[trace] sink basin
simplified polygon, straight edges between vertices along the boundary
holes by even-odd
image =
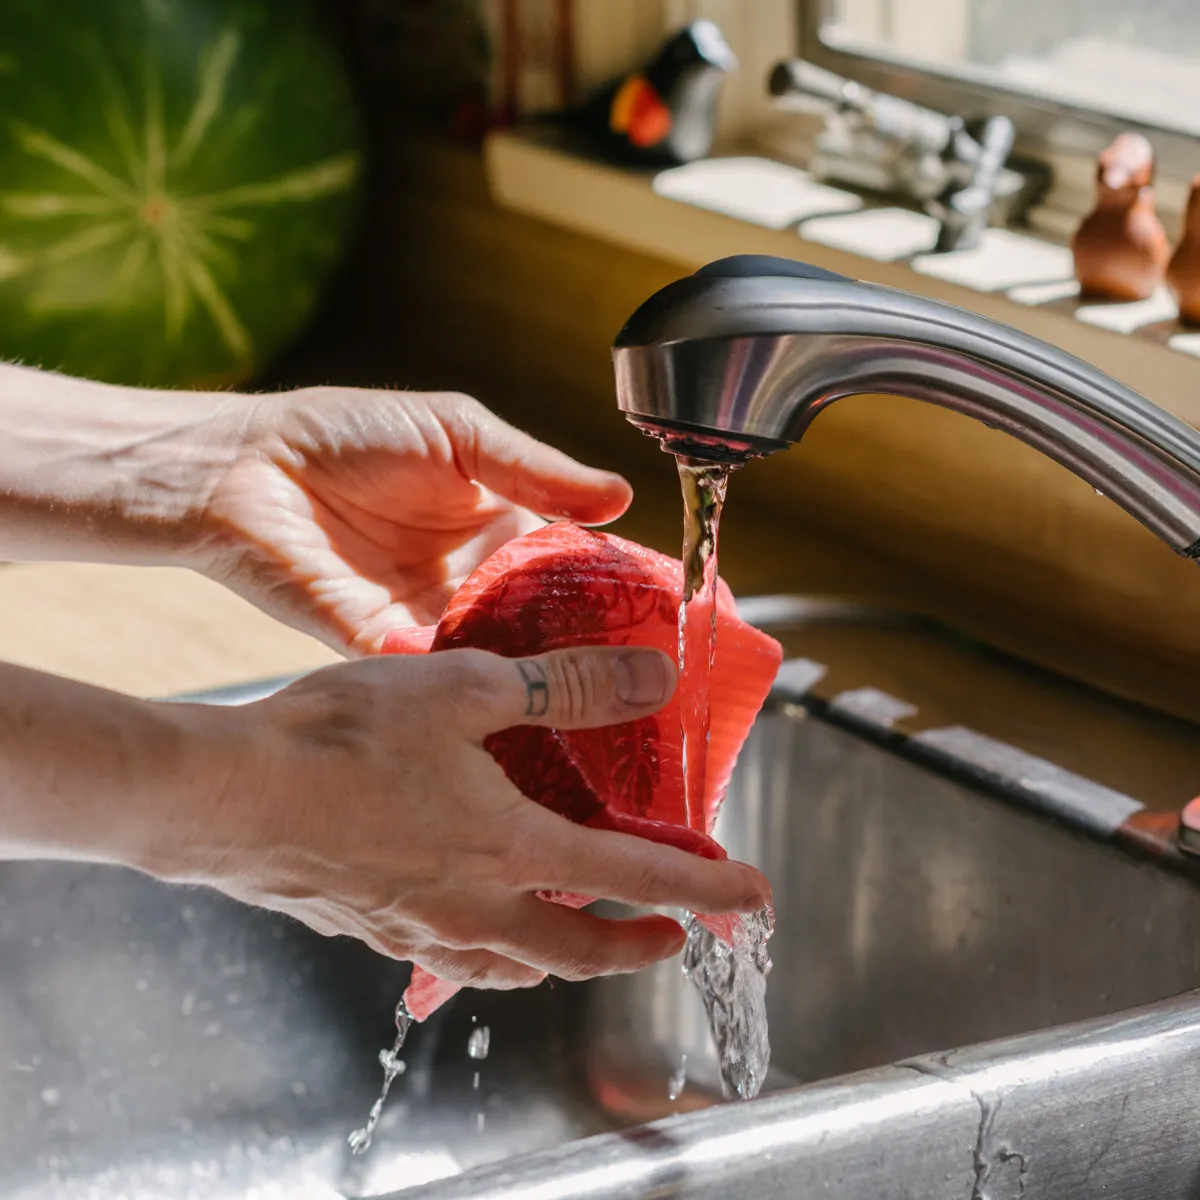
[[[632,977],[511,994],[466,993],[414,1033],[371,1152],[351,1156],[345,1136],[363,1121],[382,1081],[376,1055],[392,1038],[392,1013],[409,968],[202,890],[173,888],[124,870],[61,864],[0,864],[0,1199],[5,1200],[414,1196],[792,1196],[825,1189],[842,1197],[1180,1196],[1200,1196],[1188,1129],[1200,1090],[1200,940],[1200,889],[1171,832],[1173,816],[1200,786],[1200,731],[1039,674],[923,623],[855,607],[770,597],[745,603],[747,617],[778,632],[788,652],[783,672],[740,760],[718,833],[732,853],[760,864],[774,881],[777,921],[769,999],[774,1067],[762,1100],[717,1106],[711,1048],[697,1004],[674,962]],[[690,1084],[676,1103],[667,1099],[667,1079],[686,1053]],[[279,681],[208,696],[215,703],[239,703],[272,690]],[[491,1030],[487,1060],[470,1059],[466,1042],[479,1024]]]

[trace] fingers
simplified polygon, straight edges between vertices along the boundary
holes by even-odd
[[[527,895],[506,907],[502,915],[504,933],[491,941],[507,954],[566,980],[582,980],[600,975],[633,973],[682,951],[686,935],[678,923],[662,915],[625,920],[608,920]]]
[[[440,979],[459,985],[497,990],[510,990],[537,986],[546,978],[546,971],[504,955],[487,950],[453,950],[437,947],[413,957],[415,962]]]
[[[631,721],[654,713],[670,700],[675,688],[676,670],[669,657],[657,650],[622,647],[575,647],[524,659],[509,659],[481,652],[453,652],[462,656],[450,669],[469,674],[473,696],[456,706],[456,713],[479,737],[517,725],[527,724],[567,729],[583,729]]]
[[[642,906],[677,906],[703,913],[754,912],[771,901],[771,888],[765,877],[753,867],[730,860],[716,861],[638,837],[582,827],[535,805],[521,809],[521,828],[513,833],[527,849],[528,870],[513,882],[530,890],[561,890]]]
[[[505,423],[478,404],[463,397],[453,397],[457,402],[441,418],[455,442],[455,453],[463,473],[511,502],[547,517],[566,517],[584,524],[602,524],[617,518],[627,509],[632,498],[632,487],[618,474],[589,468]]]

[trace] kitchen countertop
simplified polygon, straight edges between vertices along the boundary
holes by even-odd
[[[160,696],[293,673],[338,660],[335,651],[272,620],[232,593],[192,572],[173,568],[156,569],[74,564],[19,564],[0,567],[0,659],[134,694]]]

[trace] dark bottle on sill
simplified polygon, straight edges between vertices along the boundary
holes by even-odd
[[[1154,169],[1153,148],[1144,136],[1129,132],[1120,134],[1097,160],[1095,207],[1079,226],[1072,243],[1075,271],[1083,297],[1135,302],[1150,297],[1161,284],[1170,253],[1167,236],[1156,214],[1152,184]]]
[[[1193,178],[1183,220],[1182,235],[1167,268],[1166,280],[1178,303],[1180,321],[1185,325],[1200,326],[1200,174]]]
[[[612,81],[594,95],[578,117],[581,124],[609,155],[620,160],[649,164],[678,165],[706,157],[711,149],[717,125],[717,107],[722,81],[738,64],[719,27],[709,20],[692,21],[663,44],[652,61],[643,68]]]

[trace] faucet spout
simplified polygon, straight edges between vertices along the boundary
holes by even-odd
[[[778,451],[799,440],[818,413],[839,397],[881,392],[926,401],[981,420],[1042,451],[1105,494],[1184,556],[1200,558],[1200,433],[1095,368],[1033,337],[950,305],[858,281],[787,259],[738,255],[712,264],[656,293],[632,315],[613,344],[618,403],[628,419],[672,452],[703,460],[737,462]]]

